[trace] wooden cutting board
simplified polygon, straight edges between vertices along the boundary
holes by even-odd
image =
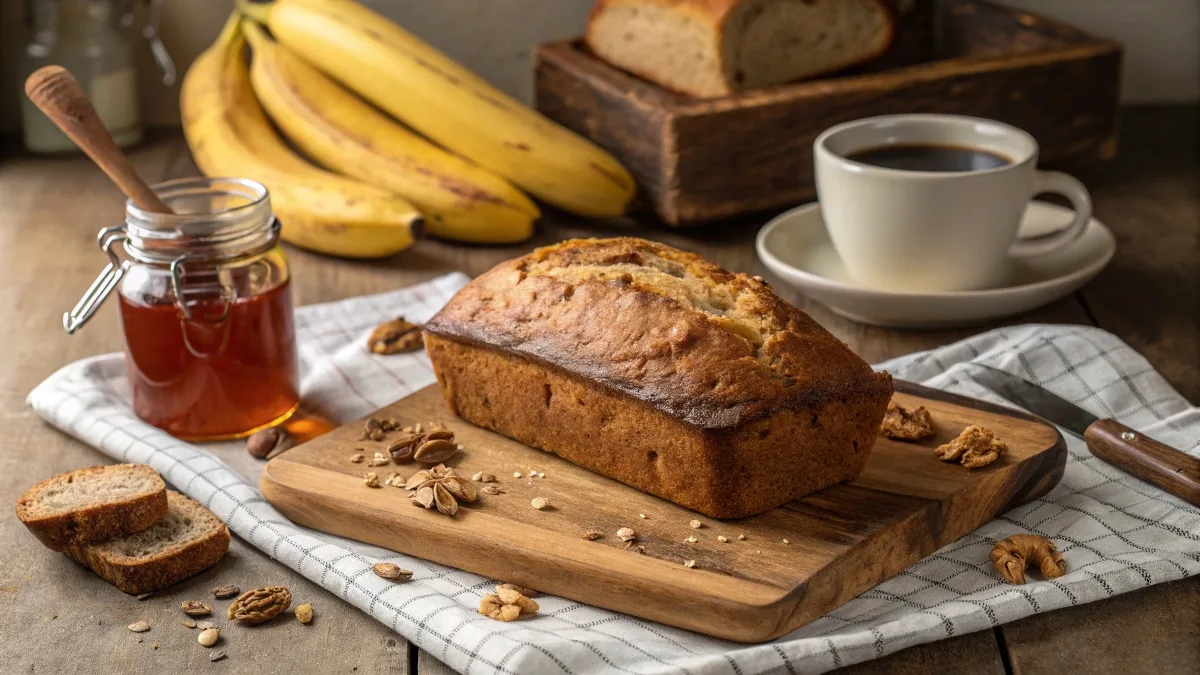
[[[505,494],[485,495],[452,518],[410,504],[406,491],[392,487],[368,488],[361,479],[365,472],[413,474],[420,465],[368,467],[348,461],[359,448],[369,457],[388,442],[360,441],[361,419],[275,457],[266,466],[260,483],[265,497],[289,518],[303,525],[563,597],[730,640],[756,643],[778,637],[819,617],[1005,511],[1047,493],[1062,477],[1067,455],[1065,443],[1055,428],[1021,412],[899,381],[895,400],[905,406],[926,405],[938,427],[938,437],[916,445],[879,438],[864,473],[857,479],[749,519],[719,522],[453,417],[434,384],[372,414],[409,424],[437,421],[454,430],[465,449],[448,462],[462,475],[493,472]],[[973,471],[934,459],[932,450],[972,423],[988,427],[1009,445],[1009,454],[987,467]],[[636,547],[628,549],[615,533],[624,526],[637,531]],[[531,508],[532,498],[546,496],[554,507],[540,511]],[[604,535],[593,542],[583,536],[589,528]],[[704,523],[699,530],[688,525],[694,518]],[[531,469],[546,476],[529,478]]]

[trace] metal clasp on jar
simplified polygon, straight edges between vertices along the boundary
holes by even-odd
[[[125,226],[116,226],[100,230],[97,236],[97,243],[101,249],[109,258],[109,262],[78,302],[73,309],[63,314],[63,324],[67,334],[72,334],[87,322],[120,281],[126,269],[114,250],[113,245],[126,241]]]

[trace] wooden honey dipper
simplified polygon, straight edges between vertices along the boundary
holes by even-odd
[[[25,92],[34,104],[81,149],[91,158],[136,206],[145,211],[161,213],[173,213],[172,209],[161,200],[138,174],[100,119],[83,88],[70,72],[58,65],[48,65],[32,73],[25,82]]]

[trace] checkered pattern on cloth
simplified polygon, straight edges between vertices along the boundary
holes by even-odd
[[[192,446],[139,421],[130,409],[121,356],[112,354],[73,363],[53,375],[31,393],[28,401],[44,419],[120,461],[149,463],[174,486],[212,509],[239,536],[362,610],[460,672],[530,674],[618,672],[644,674],[735,674],[819,672],[878,657],[912,645],[984,629],[1035,613],[1083,603],[1200,573],[1200,511],[1095,459],[1080,440],[1068,436],[1070,456],[1062,483],[1050,494],[1010,512],[930,556],[826,616],[773,643],[752,646],[726,642],[553,597],[538,598],[543,610],[534,618],[505,625],[476,614],[477,602],[492,584],[486,578],[295,526],[264,501],[256,488],[262,465],[248,458],[240,443]],[[1200,439],[1200,411],[1188,405],[1135,351],[1107,332],[1087,327],[1030,325],[992,331],[937,350],[900,358],[880,365],[901,378],[999,403],[997,397],[971,380],[976,363],[985,363],[1036,381],[1099,415],[1113,418],[1196,455]],[[424,354],[377,357],[363,347],[373,326],[398,314],[423,322],[468,280],[457,273],[405,290],[298,309],[297,324],[305,406],[342,421],[359,417],[433,381]],[[1058,541],[1069,567],[1066,576],[1017,587],[1000,582],[987,559],[995,540],[1019,532],[1036,532]],[[417,571],[411,583],[395,584],[371,574],[371,564],[384,559]]]

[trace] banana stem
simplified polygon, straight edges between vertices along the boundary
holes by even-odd
[[[242,29],[243,33],[253,48],[256,52],[262,48],[266,42],[271,40],[255,20],[242,21]]]
[[[237,0],[236,7],[238,12],[257,23],[266,25],[268,22],[273,2],[252,2],[249,0]]]

